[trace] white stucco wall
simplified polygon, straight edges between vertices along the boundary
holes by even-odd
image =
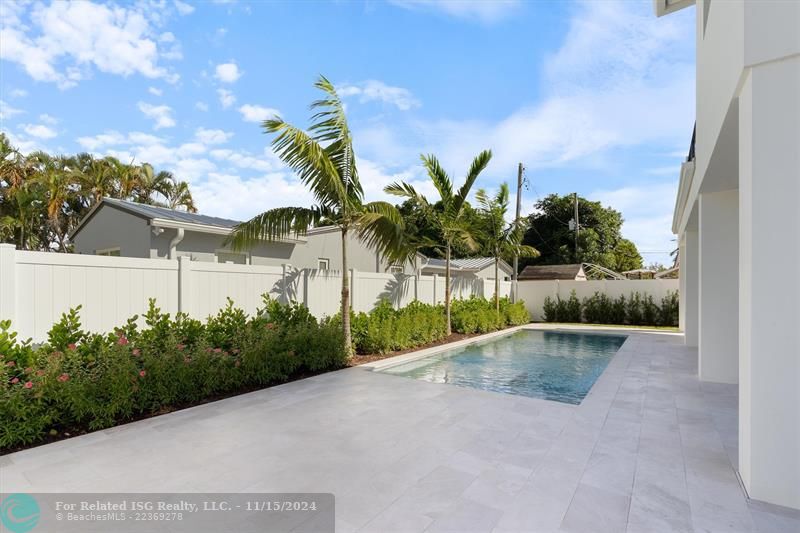
[[[751,69],[739,95],[740,238],[739,324],[740,363],[740,472],[751,497],[800,509],[800,277],[797,266],[800,262],[800,93],[800,42],[797,54],[791,58],[762,64]],[[776,271],[776,261],[788,268],[789,276]]]
[[[738,294],[739,273],[738,232],[738,190],[701,194],[699,204],[699,274],[698,355],[698,366],[700,378],[708,381],[728,383],[738,383],[738,336],[730,334],[738,329]]]

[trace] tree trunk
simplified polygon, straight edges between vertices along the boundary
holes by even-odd
[[[496,313],[498,322],[499,324],[500,318],[499,293],[499,289],[500,285],[499,280],[499,257],[495,255],[495,294],[494,296]]]
[[[450,306],[451,302],[450,293],[451,271],[450,272],[451,252],[450,242],[448,242],[446,248],[446,260],[445,283],[445,302],[446,324],[446,335],[448,336],[452,334],[451,323],[451,311]]]
[[[347,227],[342,227],[342,279],[341,302],[342,323],[344,339],[344,349],[347,357],[353,356],[354,352],[352,344],[350,310],[350,284],[347,257]]]

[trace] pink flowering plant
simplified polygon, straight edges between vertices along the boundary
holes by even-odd
[[[205,400],[282,382],[295,376],[341,367],[346,361],[339,328],[329,320],[318,321],[302,306],[286,306],[265,297],[266,308],[251,318],[231,302],[216,315],[202,322],[180,313],[174,316],[164,312],[151,301],[148,311],[140,317],[135,315],[123,325],[104,335],[82,331],[78,307],[64,314],[48,333],[48,342],[34,349],[29,343],[18,342],[9,322],[0,322],[0,420],[0,449],[7,450],[44,441],[49,436],[59,437],[104,428],[146,415],[193,404]]]

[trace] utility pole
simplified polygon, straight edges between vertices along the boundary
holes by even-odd
[[[516,214],[514,223],[515,229],[519,225],[521,213],[521,190],[523,182],[523,172],[524,168],[521,161],[518,165],[517,185],[516,208]],[[518,302],[518,255],[516,252],[513,257],[512,302]]]
[[[574,212],[575,234],[575,254],[576,262],[580,262],[579,259],[578,247],[579,229],[580,226],[579,219],[578,192],[574,192]]]

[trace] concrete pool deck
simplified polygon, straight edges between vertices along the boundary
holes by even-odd
[[[0,457],[0,492],[331,492],[335,493],[337,531],[474,531],[497,532],[544,531],[800,531],[800,512],[748,501],[736,476],[737,438],[737,386],[698,382],[696,375],[696,351],[685,347],[679,335],[613,330],[630,336],[579,406],[431,383],[385,374],[358,366]]]

